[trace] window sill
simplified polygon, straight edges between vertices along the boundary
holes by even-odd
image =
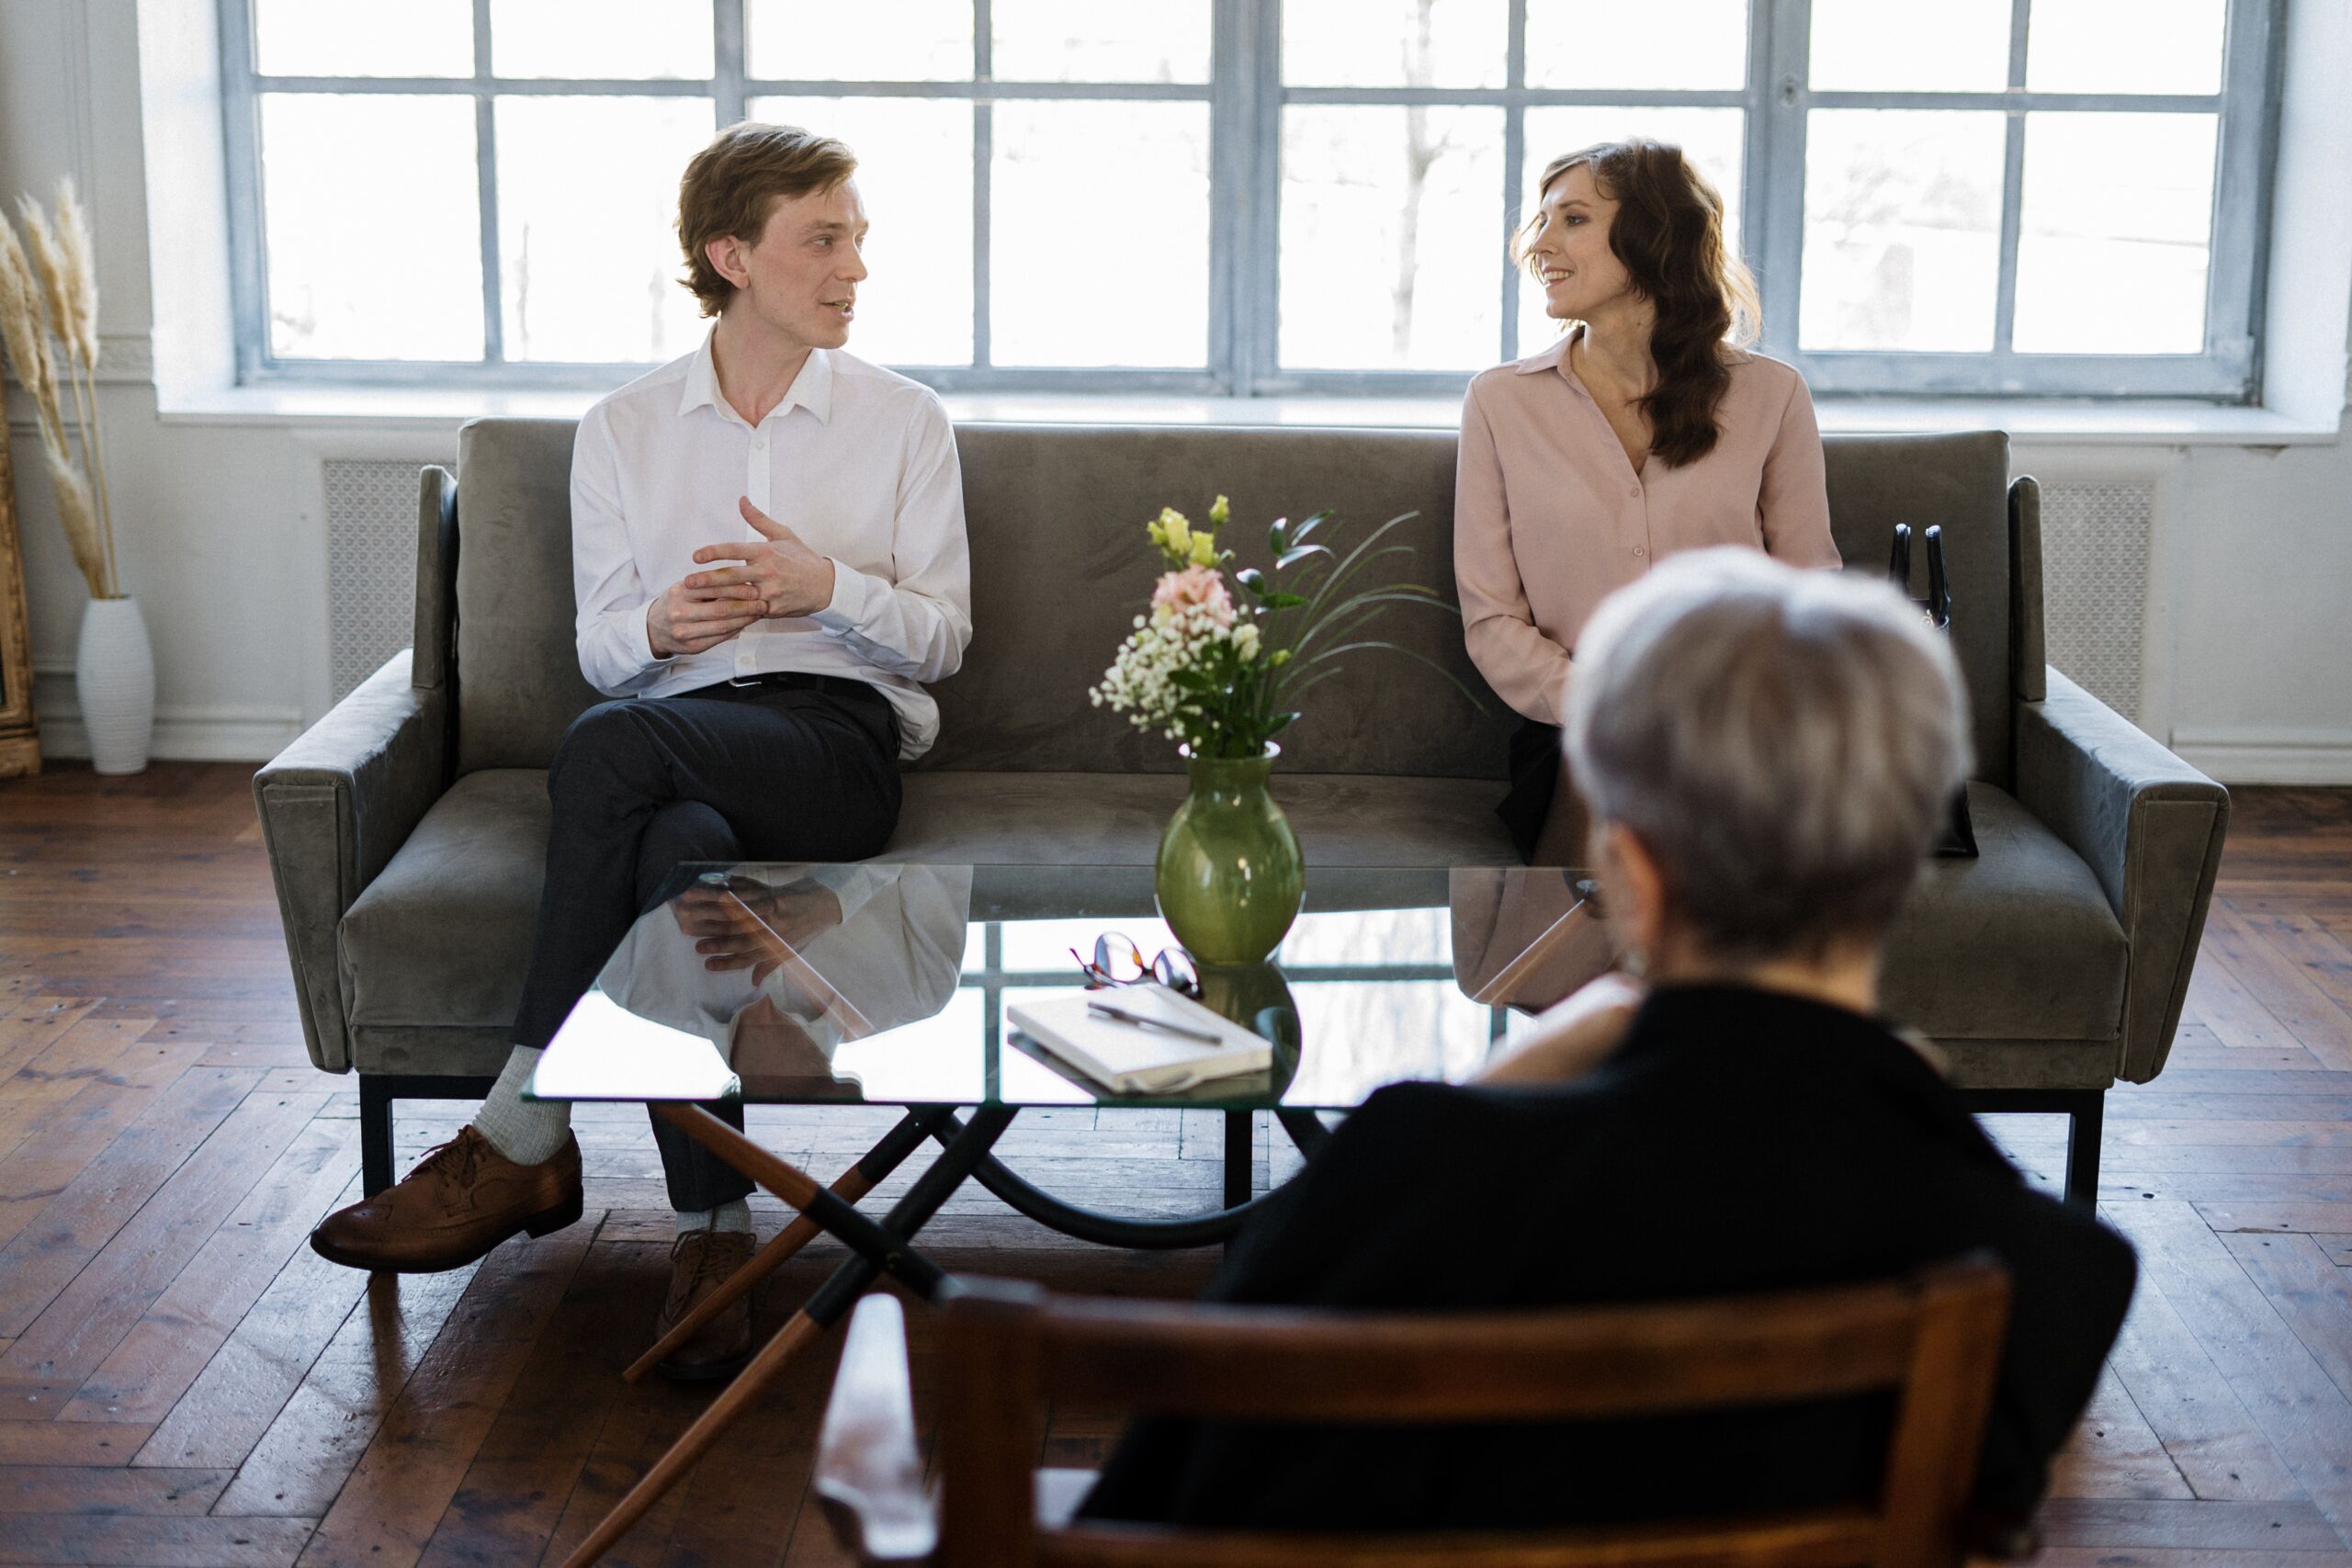
[[[2035,443],[2131,446],[2325,445],[2338,440],[2339,427],[2259,408],[2220,406],[2197,401],[1823,398],[1817,407],[1822,429],[1836,434],[1996,429]],[[593,391],[413,389],[363,385],[301,384],[226,389],[172,400],[158,414],[164,424],[340,428],[362,424],[444,432],[477,416],[575,418],[596,400]],[[1152,395],[1058,395],[960,393],[944,399],[958,423],[1206,425],[1453,429],[1459,419],[1459,400],[1289,397],[1250,399]]]

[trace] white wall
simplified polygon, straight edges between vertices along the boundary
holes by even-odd
[[[143,605],[158,655],[158,757],[263,760],[323,710],[327,698],[326,568],[320,465],[332,455],[443,459],[454,452],[456,418],[289,417],[262,412],[159,417],[154,382],[159,355],[173,392],[222,368],[217,350],[222,284],[217,229],[217,115],[203,111],[212,0],[6,0],[0,4],[0,193],[48,188],[61,173],[74,174],[93,208],[101,259],[107,361],[101,398],[124,577]],[[2352,782],[2352,445],[2342,430],[2347,323],[2352,314],[2352,132],[2340,85],[2351,26],[2341,0],[2299,0],[2293,8],[2278,204],[2283,243],[2272,274],[2273,400],[2337,435],[2303,446],[2018,443],[2018,467],[2051,481],[2134,477],[2155,482],[2142,721],[2224,781]],[[82,754],[70,674],[84,592],[62,548],[23,395],[11,387],[6,409],[17,472],[44,745],[54,755]],[[151,52],[145,107],[176,117],[169,125],[142,123],[141,34]]]

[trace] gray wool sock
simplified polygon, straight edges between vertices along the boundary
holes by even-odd
[[[570,1132],[570,1103],[561,1101],[525,1101],[521,1097],[542,1054],[540,1050],[515,1046],[492,1091],[470,1123],[503,1157],[520,1164],[536,1165],[553,1157],[563,1145]]]
[[[753,1230],[747,1201],[739,1199],[710,1209],[695,1211],[677,1211],[673,1213],[674,1235],[682,1235],[695,1230],[707,1229],[726,1233],[751,1234]]]

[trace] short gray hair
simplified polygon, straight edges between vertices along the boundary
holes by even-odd
[[[1964,694],[1947,640],[1890,584],[1784,566],[1750,548],[1724,547],[1679,554],[1604,602],[1579,637],[1563,736],[1573,776],[1598,821],[1629,827],[1657,862],[1674,913],[1714,957],[1743,962],[1820,953],[1846,940],[1879,940],[1912,882],[1971,761]]]

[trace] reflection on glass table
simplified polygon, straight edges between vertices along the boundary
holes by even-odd
[[[863,866],[682,866],[675,896],[638,920],[558,1035],[540,1068],[534,1093],[552,1099],[1013,1106],[1102,1105],[1348,1111],[1385,1082],[1470,1077],[1512,1032],[1513,1015],[1544,1006],[1607,965],[1606,943],[1573,875],[1551,870],[1329,868],[1310,871],[1306,907],[1270,964],[1203,973],[1202,1001],[1276,1044],[1272,1071],[1208,1082],[1177,1096],[1115,1095],[1051,1056],[1007,1025],[1006,1003],[1082,987],[1081,955],[1115,930],[1148,955],[1176,943],[1152,911],[1151,872],[1146,867]]]

